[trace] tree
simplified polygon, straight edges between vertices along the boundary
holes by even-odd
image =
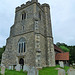
[[[71,47],[70,52],[70,63],[72,63],[70,64],[75,63],[75,46],[71,46],[70,49]]]
[[[69,52],[70,50],[66,44],[64,43],[57,42],[56,45],[60,48],[65,52]]]
[[[1,49],[0,47],[0,62],[1,64],[2,54],[5,50],[6,45],[5,47],[4,45]]]
[[[56,45],[57,46],[59,47],[61,44],[60,42],[57,42]]]
[[[69,48],[68,48],[65,46],[60,46],[61,49],[65,52],[69,52],[70,51]]]

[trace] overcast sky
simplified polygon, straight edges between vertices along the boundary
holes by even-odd
[[[65,43],[69,45],[75,45],[75,0],[40,0],[38,1],[42,4],[43,3],[48,3],[50,5],[51,11],[51,12],[52,28],[54,40],[54,43],[59,42]],[[29,1],[27,0],[0,0],[0,47],[1,47],[6,44],[6,40],[9,36],[10,32],[10,27],[13,25],[14,21],[15,13],[15,9],[18,5],[19,6],[24,3],[24,5],[26,1]]]

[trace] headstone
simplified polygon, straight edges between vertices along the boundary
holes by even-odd
[[[12,66],[9,66],[9,70],[13,69],[12,68]]]
[[[38,75],[38,70],[36,68],[32,67],[30,67],[27,75]]]
[[[73,66],[75,66],[75,63],[73,63]]]
[[[70,64],[70,67],[72,67],[72,64]]]
[[[13,66],[11,66],[12,71],[13,70]]]
[[[22,65],[20,65],[20,69],[22,69]]]
[[[20,71],[21,70],[20,65],[21,64],[19,64],[15,67],[16,71]]]
[[[64,68],[64,62],[63,61],[59,61],[60,67]]]
[[[68,71],[68,75],[75,75],[75,69],[69,69]]]
[[[13,70],[13,66],[9,66],[9,70]]]
[[[23,67],[23,71],[29,71],[29,66],[25,65]]]
[[[4,66],[2,63],[1,66]]]
[[[65,75],[65,70],[64,69],[60,69],[59,71],[58,69],[58,75]]]
[[[1,74],[4,75],[5,75],[5,66],[1,66]]]

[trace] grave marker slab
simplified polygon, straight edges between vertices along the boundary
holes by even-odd
[[[16,71],[20,71],[21,69],[21,68],[20,64],[19,64],[15,67]]]
[[[29,71],[29,66],[25,65],[23,67],[23,71]]]
[[[63,61],[59,61],[60,67],[64,68],[64,62]]]
[[[60,69],[59,71],[58,69],[58,75],[65,75],[65,70],[64,69]]]
[[[12,66],[9,66],[9,70],[13,69],[12,68]]]
[[[68,75],[75,75],[75,69],[69,69],[68,71]]]
[[[30,67],[27,75],[38,75],[38,70],[36,68],[32,67]]]
[[[5,75],[5,66],[1,66],[1,74],[4,75]]]

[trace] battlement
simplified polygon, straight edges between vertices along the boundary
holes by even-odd
[[[16,10],[16,12],[30,5],[31,4],[33,3],[31,1],[27,1],[29,2],[26,2],[26,4],[22,4],[22,5],[17,7]]]
[[[26,5],[30,5],[32,2],[31,1],[27,1],[26,4]]]
[[[41,5],[41,4],[37,2],[29,1],[27,1],[26,4],[22,4],[21,6],[16,7],[16,12],[30,5],[34,3],[37,3],[40,7]]]
[[[45,7],[46,7],[50,8],[49,4],[44,3],[43,5],[42,3],[42,8]]]
[[[22,4],[22,5],[17,7],[16,10],[16,12],[32,4],[35,3],[41,7],[42,10],[43,7],[47,7],[50,8],[49,4],[44,3],[44,4],[41,5],[40,3],[33,1],[27,1],[26,4]]]

